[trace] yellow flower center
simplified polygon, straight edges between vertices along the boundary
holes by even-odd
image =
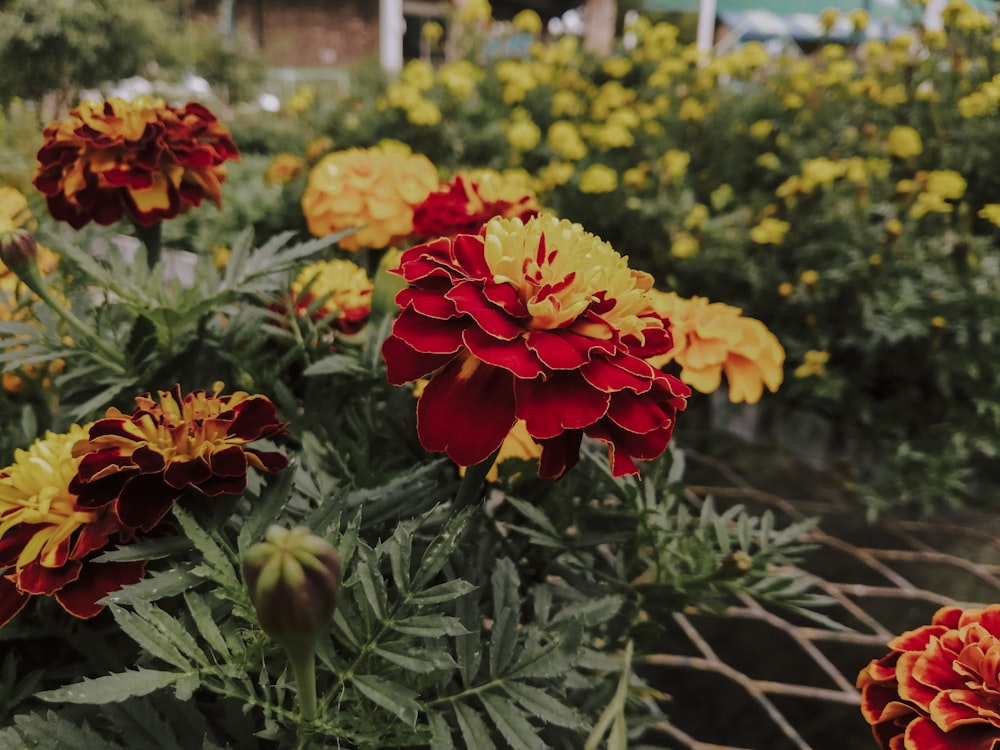
[[[487,226],[485,237],[485,261],[494,274],[494,283],[510,283],[516,288],[531,317],[528,328],[535,330],[570,329],[577,333],[597,338],[608,338],[612,335],[606,326],[579,319],[593,304],[607,304],[609,309],[600,311],[600,318],[623,335],[633,334],[642,340],[642,331],[656,323],[638,316],[650,308],[646,292],[652,287],[652,276],[628,268],[627,257],[619,255],[610,245],[584,230],[580,225],[548,215],[542,215],[523,223],[518,219],[494,219]]]
[[[43,566],[55,567],[59,564],[56,559],[59,548],[79,527],[97,520],[98,512],[77,509],[76,497],[67,490],[80,461],[72,457],[72,448],[75,443],[87,437],[87,428],[74,424],[66,434],[49,433],[27,449],[16,450],[13,464],[0,473],[0,539],[17,526],[27,524],[40,526],[19,554],[15,566],[18,570],[37,558]]]

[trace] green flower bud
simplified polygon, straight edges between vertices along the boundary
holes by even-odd
[[[282,643],[301,641],[313,643],[329,622],[335,610],[341,579],[341,565],[337,553],[328,542],[305,527],[297,527],[290,530],[273,524],[267,531],[264,541],[253,546],[244,554],[243,569],[251,600],[257,613],[261,627],[269,636]]]
[[[19,276],[37,264],[37,244],[32,234],[24,229],[17,228],[0,234],[0,258],[11,271]]]

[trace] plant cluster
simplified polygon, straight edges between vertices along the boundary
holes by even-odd
[[[43,130],[32,191],[0,187],[2,462],[0,473],[0,642],[11,645],[0,669],[0,746],[158,748],[619,747],[651,734],[668,706],[639,675],[663,634],[662,621],[678,608],[721,609],[742,592],[823,623],[809,578],[790,571],[810,522],[781,527],[774,517],[685,499],[683,449],[675,443],[688,403],[726,386],[733,400],[754,402],[780,386],[784,349],[764,324],[728,306],[672,297],[606,241],[543,208],[533,188],[515,176],[469,168],[451,175],[398,141],[276,160],[265,176],[287,191],[299,184],[299,218],[271,235],[249,220],[243,230],[181,251],[170,246],[177,230],[226,216],[227,188],[243,157],[228,127],[204,105],[113,99],[79,105]],[[281,221],[257,214],[263,228]]]

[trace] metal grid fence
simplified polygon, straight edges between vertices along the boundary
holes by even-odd
[[[953,514],[933,522],[891,520],[865,523],[862,510],[813,477],[814,485],[795,488],[792,494],[754,486],[722,462],[687,450],[688,463],[699,464],[720,483],[688,486],[688,501],[697,506],[710,495],[718,502],[739,502],[752,509],[770,509],[791,521],[820,517],[819,526],[804,539],[814,547],[799,564],[802,571],[813,578],[816,592],[826,594],[834,604],[821,613],[840,626],[825,627],[764,606],[750,597],[741,597],[719,617],[677,612],[669,624],[663,652],[649,656],[645,676],[670,696],[664,704],[664,718],[656,727],[664,747],[698,750],[865,750],[877,747],[860,713],[860,696],[854,685],[857,674],[871,659],[887,653],[886,643],[896,634],[928,623],[935,610],[944,605],[982,606],[1000,599],[1000,519],[985,514]]]

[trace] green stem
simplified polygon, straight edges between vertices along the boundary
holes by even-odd
[[[149,226],[144,226],[135,221],[134,223],[136,234],[145,247],[148,267],[152,270],[157,264],[161,256],[162,238],[162,222],[159,221]]]
[[[18,275],[21,281],[45,303],[57,316],[63,320],[72,331],[80,336],[107,360],[105,364],[120,374],[125,372],[119,363],[121,358],[118,352],[111,348],[68,308],[60,302],[54,298],[39,272],[37,265],[33,263],[28,267],[19,271]]]
[[[317,701],[315,667],[315,650],[314,643],[305,644],[293,641],[289,641],[283,644],[289,658],[297,688],[301,717],[307,722],[311,722],[316,718]]]
[[[499,452],[499,448],[492,455],[482,462],[473,466],[467,467],[454,502],[454,511],[457,512],[462,510],[480,499],[485,479],[490,469],[496,461]]]

